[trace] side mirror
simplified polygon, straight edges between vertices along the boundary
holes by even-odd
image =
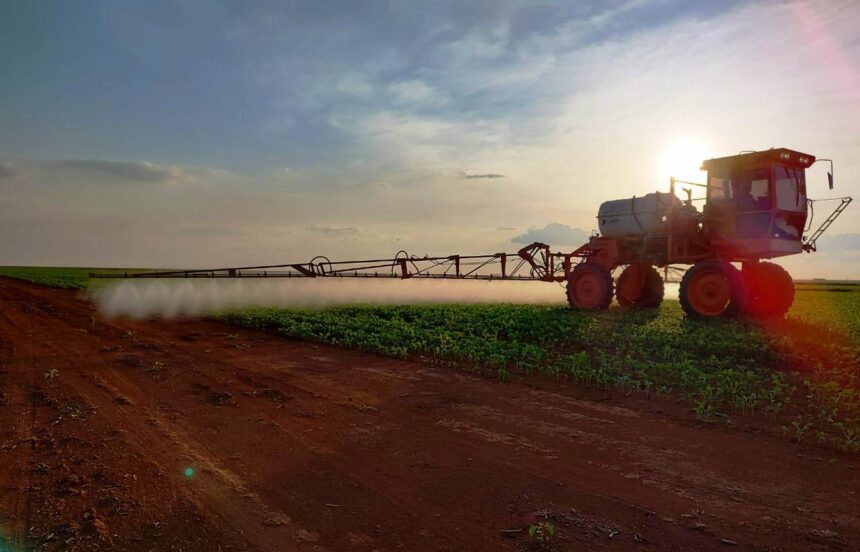
[[[829,186],[830,189],[833,189],[834,185],[833,180],[833,176],[831,172],[830,172],[827,173]]]

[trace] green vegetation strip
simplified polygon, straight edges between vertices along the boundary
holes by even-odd
[[[117,269],[66,267],[32,267],[6,266],[0,268],[0,276],[6,276],[48,286],[66,289],[83,289],[108,282],[111,280],[91,280],[88,275],[92,272],[111,273],[140,272],[144,269]]]
[[[780,420],[791,437],[801,441],[812,440],[856,451],[860,437],[860,401],[858,367],[860,336],[860,293],[798,293],[796,308],[788,320],[763,323],[738,320],[691,321],[683,316],[677,301],[667,301],[659,310],[634,312],[614,308],[604,313],[583,313],[552,306],[506,305],[354,306],[315,311],[272,308],[254,308],[219,315],[223,320],[249,328],[273,330],[286,336],[364,350],[401,358],[414,358],[475,371],[489,371],[504,380],[513,372],[566,378],[591,386],[628,389],[679,396],[703,419],[716,419],[732,412],[748,414],[761,413]]]

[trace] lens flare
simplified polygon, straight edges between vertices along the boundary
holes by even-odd
[[[668,182],[671,177],[688,181],[704,183],[705,173],[699,170],[703,161],[710,157],[708,150],[704,143],[695,138],[685,137],[670,144],[664,148],[658,160],[658,170],[661,186],[668,186]]]

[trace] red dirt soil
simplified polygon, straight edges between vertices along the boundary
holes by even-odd
[[[295,341],[206,320],[162,321],[105,320],[78,294],[0,278],[0,550],[346,550],[850,550],[860,544],[860,462],[856,456],[794,445],[775,431],[756,432],[701,424],[666,400],[646,400],[591,391],[539,378],[503,383],[429,365]],[[529,542],[528,525],[549,518],[558,532],[545,548]]]

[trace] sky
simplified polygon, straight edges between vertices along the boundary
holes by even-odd
[[[509,1],[257,1],[251,2],[131,1],[0,1],[0,264],[190,268],[306,261],[319,254],[335,259],[393,256],[398,250],[433,255],[511,252],[536,239],[570,251],[594,231],[600,202],[667,189],[669,175],[704,180],[697,168],[703,159],[774,147],[787,147],[834,160],[836,190],[827,190],[825,166],[818,164],[807,174],[810,197],[860,196],[860,1],[776,2],[653,0],[575,2]],[[832,226],[815,253],[781,260],[796,277],[860,278],[860,202]],[[820,202],[815,216],[822,221],[829,206]]]

